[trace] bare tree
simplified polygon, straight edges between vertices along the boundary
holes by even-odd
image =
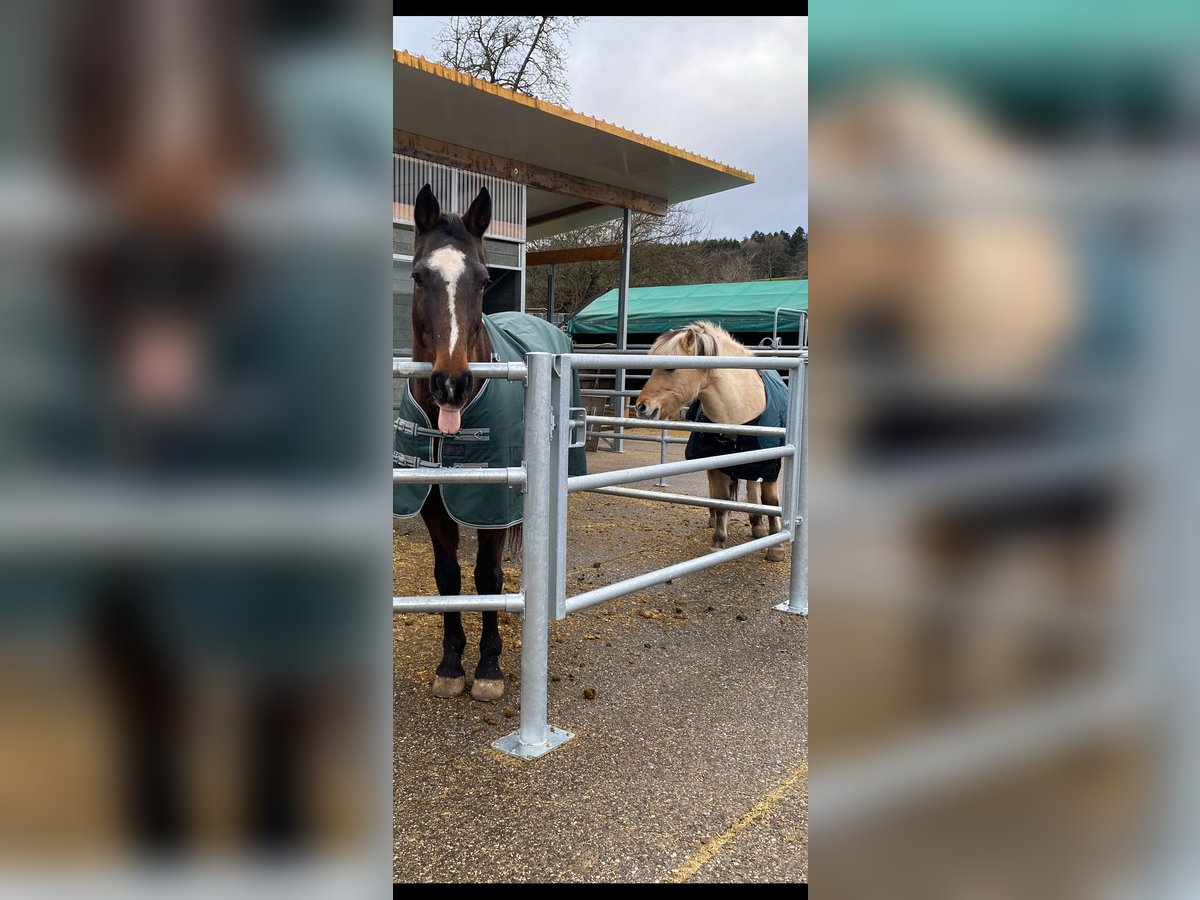
[[[561,104],[569,100],[569,86],[566,76],[566,53],[572,32],[587,17],[577,16],[456,16],[450,18],[434,38],[439,61],[446,65],[489,82],[527,95]]]
[[[658,216],[641,213],[633,213],[631,221],[631,243],[635,245],[654,243],[672,244],[698,240],[703,238],[709,226],[692,207],[686,204],[678,204],[668,208],[666,216]],[[529,245],[530,250],[540,250],[612,244],[621,242],[622,220],[618,218],[611,221],[567,231],[551,237],[533,241]]]

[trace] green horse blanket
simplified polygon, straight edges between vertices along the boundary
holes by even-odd
[[[413,398],[410,385],[406,384],[401,406],[394,421],[393,465],[398,468],[438,466],[463,467],[516,467],[523,463],[524,421],[524,385],[518,382],[490,378],[462,412],[460,432],[443,437]],[[573,347],[568,336],[542,318],[517,312],[501,312],[482,318],[492,345],[494,362],[523,362],[528,352],[570,353]],[[504,485],[442,485],[442,494],[448,513],[462,525],[477,528],[506,528],[523,521],[523,493],[521,488]],[[421,484],[397,484],[393,486],[393,515],[404,519],[419,514],[432,486]],[[586,453],[582,447],[568,450],[569,475],[586,474]],[[571,406],[581,407],[578,375],[572,374]]]

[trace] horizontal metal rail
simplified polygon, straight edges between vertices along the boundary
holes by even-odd
[[[695,356],[616,354],[610,355],[581,353],[568,355],[573,368],[623,368],[646,369],[677,368],[699,369],[797,369],[807,356],[807,350],[798,355],[786,357],[766,356],[731,356],[723,357]]]
[[[1096,686],[1072,687],[1006,712],[985,714],[966,721],[895,739],[884,747],[831,766],[826,787],[829,809],[826,827],[840,829],[922,804],[990,776],[1045,763],[1046,758],[1115,734],[1124,734],[1155,711],[1157,693],[1142,674],[1117,672]]]
[[[588,491],[598,488],[625,484],[667,476],[680,475],[712,469],[716,469],[789,457],[795,453],[795,447],[789,444],[776,448],[769,448],[691,460],[687,460],[571,477],[567,479],[569,492]]]
[[[630,345],[624,350],[614,347],[588,347],[584,344],[577,353],[598,354],[606,354],[610,355],[636,353],[647,354],[650,345]],[[758,346],[747,346],[746,348],[749,352],[759,355],[775,354],[784,355],[798,354],[806,355],[809,348],[790,345],[775,348]]]
[[[525,604],[523,594],[515,594],[448,596],[415,596],[393,597],[393,614],[404,613],[452,612],[474,612],[489,611],[522,612]]]
[[[717,433],[752,436],[785,438],[787,429],[781,427],[754,426],[699,422],[684,420],[651,420],[636,418],[608,417],[588,415],[586,419],[588,424],[593,424],[656,429],[661,431],[674,430],[707,433]]]
[[[580,389],[581,396],[609,397],[620,396],[631,397],[635,397],[639,395],[640,391],[630,390],[618,391],[611,389],[603,389],[598,388],[594,389]]]
[[[566,599],[566,609],[568,614],[586,609],[597,604],[690,574],[791,541],[791,533],[785,529],[775,534],[753,540],[737,546],[724,548],[684,562],[641,575],[628,578],[611,585],[600,587]]]
[[[469,367],[471,374],[476,377],[501,379],[517,381],[527,378],[527,369],[525,363],[509,362],[497,363],[471,363]],[[433,366],[428,362],[417,362],[410,359],[393,358],[392,367],[393,378],[427,378],[432,374]]]
[[[341,485],[324,489],[271,488],[239,482],[175,487],[153,487],[135,482],[64,478],[56,485],[33,480],[25,488],[0,491],[0,557],[24,559],[45,551],[79,553],[90,557],[130,552],[137,554],[177,552],[244,556],[279,550],[358,555],[372,547],[371,509],[373,489],[356,485]]]
[[[392,468],[392,484],[504,484],[512,486],[525,485],[527,478],[525,469],[518,467],[486,468],[482,467],[471,467],[453,468],[428,466],[416,468]]]
[[[822,514],[833,518],[841,514],[864,515],[864,511],[882,508],[921,508],[953,501],[962,501],[1054,489],[1067,485],[1117,481],[1125,477],[1138,463],[1137,451],[1129,446],[1071,446],[991,451],[908,465],[896,465],[885,469],[856,472],[853,478],[838,478],[823,484],[818,496]]]
[[[664,437],[660,435],[651,435],[619,434],[614,431],[605,431],[589,430],[584,433],[590,438],[618,438],[629,440],[671,444],[688,444],[688,438]]]
[[[752,515],[765,515],[778,517],[782,515],[781,507],[744,502],[721,500],[711,498],[617,487],[598,488],[591,492],[605,495],[665,502],[682,505],[725,510],[748,513]]]

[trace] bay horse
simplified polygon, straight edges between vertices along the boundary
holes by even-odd
[[[409,384],[413,398],[442,435],[458,433],[463,410],[480,391],[485,381],[471,378],[469,363],[491,361],[492,345],[483,323],[483,293],[490,280],[483,238],[491,220],[491,197],[483,187],[464,214],[443,213],[430,185],[426,184],[415,199],[415,236],[412,275],[414,282],[412,360],[434,364],[430,379],[412,379]],[[433,544],[435,578],[440,595],[458,595],[461,591],[461,570],[458,560],[460,525],[448,512],[439,486],[433,485],[420,512]],[[497,611],[483,611],[480,656],[470,694],[478,701],[495,701],[504,695],[504,677],[499,664],[502,647]],[[443,612],[443,654],[431,689],[437,698],[458,697],[465,690],[465,673],[461,663],[466,640],[460,612]],[[474,579],[478,594],[503,594],[502,554],[506,543],[519,541],[519,525],[506,528],[479,529]]]
[[[786,389],[776,373],[746,369],[655,369],[636,399],[635,412],[640,419],[674,419],[682,408],[689,408],[689,418],[727,424],[759,424],[782,425],[782,415],[786,407]],[[649,350],[649,355],[714,356],[752,356],[749,350],[726,331],[714,323],[701,321],[660,335]],[[710,497],[721,500],[736,499],[738,480],[745,480],[748,502],[780,505],[778,477],[781,466],[779,459],[760,463],[707,471]],[[758,438],[693,434],[688,442],[688,459],[759,448]],[[708,526],[714,528],[712,550],[726,547],[728,510],[712,510]],[[750,519],[754,538],[776,533],[782,528],[779,516],[752,515]],[[782,561],[785,555],[782,545],[766,550],[767,561]],[[760,421],[770,405],[772,422]]]

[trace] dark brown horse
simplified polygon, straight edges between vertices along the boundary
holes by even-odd
[[[107,211],[106,228],[87,229],[63,249],[63,287],[89,355],[95,357],[102,412],[114,419],[113,438],[88,459],[99,471],[119,473],[133,483],[157,486],[161,477],[187,477],[189,459],[204,459],[218,432],[205,409],[220,374],[217,338],[245,284],[244,236],[232,234],[223,210],[279,161],[253,74],[262,63],[254,58],[249,16],[224,3],[124,1],[111,4],[70,3],[64,13],[57,86],[61,104],[58,152],[66,170]],[[191,640],[187,659],[164,634],[162,621],[189,622],[179,613],[193,601],[180,601],[166,614],[157,557],[148,551],[104,562],[89,588],[85,641],[114,721],[119,798],[138,851],[176,855],[193,841],[194,798],[187,788],[188,735],[196,726],[197,659],[220,652],[239,662],[239,708],[247,721],[237,801],[254,846],[279,850],[312,838],[304,759],[317,731],[317,695],[281,677],[272,680],[247,675],[244,634]]]
[[[462,410],[482,387],[482,379],[473,379],[468,368],[470,362],[488,362],[493,350],[483,323],[483,294],[489,278],[483,239],[491,218],[491,198],[485,187],[462,216],[442,212],[430,186],[426,184],[416,199],[414,215],[416,230],[412,275],[415,285],[412,312],[414,361],[433,363],[432,377],[411,381],[413,398],[444,435],[459,432]],[[458,595],[461,590],[461,570],[458,560],[460,527],[445,509],[440,488],[434,485],[421,511],[434,548],[436,582],[441,595]],[[473,699],[486,701],[500,699],[505,687],[499,660],[502,648],[497,611],[484,612],[479,660],[471,690]],[[444,613],[443,657],[433,683],[434,696],[448,698],[461,694],[466,687],[462,658],[466,642],[460,612]],[[502,554],[507,537],[515,537],[518,527],[478,530],[478,553],[473,577],[479,594],[503,593]]]

